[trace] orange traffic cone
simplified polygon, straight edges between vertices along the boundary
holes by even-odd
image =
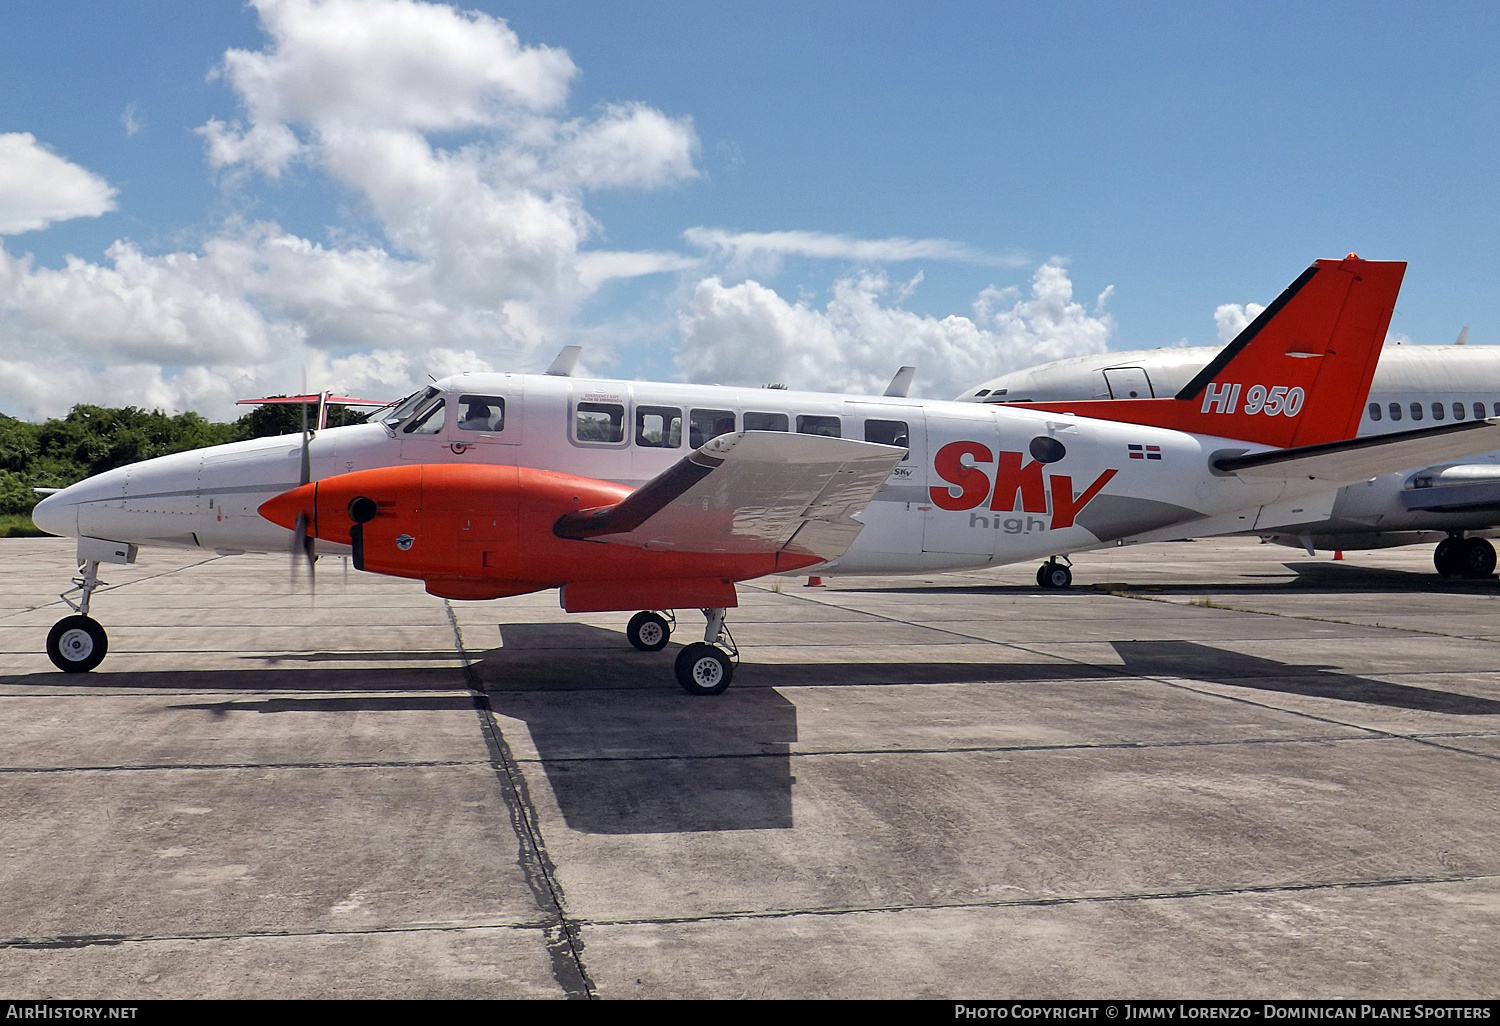
[[[1335,550],[1333,559],[1336,561],[1341,561],[1344,559],[1343,550]]]
[[[805,587],[820,587],[824,586],[821,577],[817,576],[810,576]]]

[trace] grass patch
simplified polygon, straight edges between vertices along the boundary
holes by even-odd
[[[0,538],[13,537],[50,537],[45,533],[35,526],[29,514],[0,514]]]

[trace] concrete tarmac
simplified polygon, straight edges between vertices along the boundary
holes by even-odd
[[[1495,997],[1500,994],[1500,583],[1439,581],[1427,547],[1319,557],[1239,539],[1122,548],[1081,555],[1071,591],[1038,590],[1031,564],[941,577],[754,581],[729,619],[743,656],[732,689],[714,700],[681,694],[670,669],[676,649],[638,654],[623,639],[624,614],[567,617],[551,593],[492,602],[445,603],[412,582],[365,575],[323,559],[314,600],[280,557],[148,550],[134,567],[105,567],[92,612],[110,631],[110,656],[88,676],[55,672],[42,649],[72,567],[71,541],[0,539],[0,995],[17,998],[328,997],[1136,997]],[[701,616],[685,611],[675,640],[701,638]]]

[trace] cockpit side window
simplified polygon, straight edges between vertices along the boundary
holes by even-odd
[[[436,402],[423,409],[403,430],[405,434],[430,435],[439,433],[443,428],[445,421],[445,404],[443,399],[439,398]]]
[[[380,415],[380,421],[386,426],[393,429],[408,417],[426,400],[437,394],[437,389],[430,387],[424,390],[414,393],[386,412]]]

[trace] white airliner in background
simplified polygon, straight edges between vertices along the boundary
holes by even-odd
[[[1435,541],[1434,565],[1443,576],[1488,577],[1496,568],[1496,552],[1491,543],[1477,533],[1500,529],[1500,451],[1386,475],[1339,490],[1324,513],[1282,523],[1245,524],[1230,533],[1255,533],[1284,544],[1315,550],[1376,548]],[[1388,346],[1383,349],[1358,429],[1361,437],[1500,416],[1500,347],[1457,345]],[[996,404],[1134,399],[1175,394],[1221,351],[1221,347],[1186,347],[1109,353],[1057,361],[997,377],[959,397],[961,401]]]
[[[47,654],[64,671],[90,671],[106,654],[106,632],[87,613],[100,562],[133,562],[139,545],[184,545],[227,553],[247,550],[348,553],[359,570],[423,580],[429,593],[451,599],[490,599],[555,588],[568,612],[637,611],[625,633],[636,648],[658,650],[668,643],[674,609],[699,608],[707,617],[703,641],[685,645],[675,661],[678,682],[692,694],[718,694],[731,680],[735,650],[723,622],[739,582],[774,573],[903,573],[971,568],[1044,557],[1236,518],[1258,522],[1300,515],[1311,498],[1398,467],[1465,456],[1500,446],[1500,421],[1467,420],[1374,439],[1353,438],[1406,266],[1351,258],[1316,262],[1174,398],[1080,403],[1070,412],[888,396],[864,397],[729,387],[486,373],[447,377],[361,424],[174,454],[98,475],[42,500],[32,518],[51,534],[78,536],[81,598],[48,635]],[[1051,559],[1038,572],[1054,585],[1071,574]]]

